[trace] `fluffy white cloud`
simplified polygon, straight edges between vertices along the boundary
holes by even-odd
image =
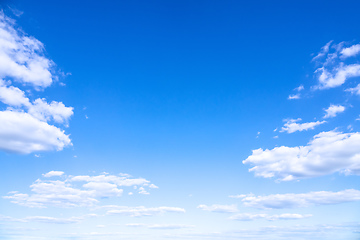
[[[167,206],[157,207],[147,208],[143,206],[134,207],[122,206],[108,206],[113,209],[107,211],[107,214],[112,215],[125,215],[133,217],[151,216],[170,212],[179,213],[185,213],[185,209],[177,207],[165,207]]]
[[[323,132],[318,134],[305,146],[289,147],[283,146],[264,150],[260,148],[252,151],[252,155],[242,162],[246,164],[256,165],[249,170],[255,173],[256,176],[268,178],[275,177],[283,181],[288,181],[297,179],[315,177],[340,172],[347,174],[360,174],[360,132],[350,133],[343,133],[335,131]]]
[[[347,189],[339,192],[323,191],[304,193],[296,194],[292,193],[284,194],[275,194],[264,196],[245,195],[242,199],[243,204],[247,207],[251,207],[261,209],[277,209],[290,208],[307,207],[313,205],[323,205],[338,204],[347,202],[358,201],[360,200],[360,191],[353,189]]]
[[[52,101],[50,104],[45,101],[45,99],[36,99],[30,107],[28,113],[32,115],[40,120],[45,121],[53,120],[58,123],[62,123],[67,122],[69,118],[73,115],[73,108],[71,107],[67,107],[61,102]]]
[[[28,154],[29,153],[39,151],[62,150],[64,147],[72,145],[69,136],[64,133],[64,131],[57,127],[48,123],[50,121],[67,124],[69,119],[73,114],[73,107],[66,107],[62,102],[52,101],[49,105],[44,98],[39,98],[32,101],[27,97],[24,91],[12,85],[15,82],[33,87],[37,90],[46,88],[51,85],[53,81],[57,76],[52,75],[51,71],[53,63],[43,55],[43,44],[35,38],[26,36],[23,31],[15,28],[15,21],[8,18],[0,10],[0,101],[6,105],[4,110],[0,111],[0,150],[8,152]]]
[[[9,199],[14,203],[29,207],[37,207],[42,208],[50,206],[57,207],[85,207],[92,206],[98,203],[100,198],[107,197],[119,197],[123,194],[123,189],[118,187],[143,185],[149,182],[147,179],[132,179],[127,176],[103,175],[99,175],[97,176],[65,176],[64,180],[37,180],[30,186],[32,194],[27,194],[15,192],[8,193],[10,194],[4,197],[5,199]],[[63,176],[64,173],[60,171],[51,171],[43,175],[44,177]],[[87,182],[78,187],[78,184],[80,182]]]
[[[48,177],[61,176],[65,173],[61,171],[51,171],[45,174],[43,174],[44,177]]]
[[[355,56],[359,53],[360,49],[360,45],[354,45],[347,48],[343,46],[347,43],[343,42],[337,44],[333,44],[332,41],[325,45],[317,56],[312,59],[321,65],[315,72],[318,76],[319,85],[314,88],[317,89],[325,89],[332,88],[340,86],[346,82],[349,78],[360,77],[360,64],[356,61],[351,64],[346,64],[342,61],[346,58],[351,56]],[[321,59],[325,59],[322,62]]]
[[[282,220],[294,220],[306,218],[313,216],[310,214],[303,215],[301,214],[294,214],[288,213],[276,215],[261,214],[246,213],[242,213],[233,216],[229,218],[233,220],[246,221],[250,221],[260,219],[264,219],[269,221]]]
[[[51,70],[52,66],[54,65],[52,61],[46,58],[43,54],[44,48],[42,43],[35,38],[27,36],[15,28],[12,20],[8,18],[0,11],[0,78],[10,77],[19,82],[23,83],[30,84],[36,87],[47,87],[51,85],[53,81]]]
[[[238,211],[237,206],[235,205],[221,205],[215,204],[210,206],[204,205],[200,205],[196,208],[198,208],[202,210],[214,212],[227,213],[233,213]]]
[[[297,123],[303,119],[299,118],[297,119],[288,119],[282,128],[281,131],[282,132],[292,133],[298,131],[302,131],[312,129],[316,128],[315,127],[324,123],[326,123],[326,121],[321,121],[302,123]]]
[[[326,110],[325,108],[326,115],[325,113],[324,118],[332,118],[336,116],[337,114],[345,111],[345,107],[341,105],[335,105],[331,104]]]
[[[360,76],[360,64],[355,64],[345,65],[341,63],[339,66],[334,68],[330,71],[326,68],[324,67],[320,68],[315,72],[321,73],[318,79],[319,81],[319,89],[323,89],[332,88],[340,86],[345,83],[346,80],[353,77],[357,77]]]
[[[340,53],[341,53],[341,57],[345,58],[354,56],[360,53],[360,44],[356,44],[354,45],[353,45],[347,48],[342,49]]]
[[[25,97],[25,93],[23,91],[16,87],[12,86],[8,86],[8,85],[4,80],[0,79],[0,101],[8,105],[13,106],[19,107],[20,106],[27,106],[31,105],[29,99]]]
[[[26,154],[36,151],[62,150],[64,147],[72,145],[71,141],[68,135],[65,134],[64,131],[43,121],[40,121],[28,113],[6,110],[8,111],[0,111],[0,149],[8,152],[12,152]]]

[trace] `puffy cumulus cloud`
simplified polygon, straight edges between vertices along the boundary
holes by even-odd
[[[312,59],[315,61],[321,66],[316,69],[315,73],[317,76],[319,84],[314,89],[325,89],[338,87],[342,85],[350,78],[359,77],[360,75],[360,64],[358,64],[357,60],[358,59],[354,58],[355,62],[353,63],[346,64],[342,61],[346,58],[356,56],[360,50],[360,44],[349,46],[351,47],[345,47],[346,43],[342,42],[338,44],[335,44],[331,41],[324,46],[317,56]]]
[[[16,87],[12,86],[8,86],[10,85],[5,81],[1,79],[0,80],[0,101],[8,105],[17,107],[22,106],[28,106],[30,105],[30,101],[29,99],[25,97],[25,92]]]
[[[32,115],[40,120],[44,121],[48,121],[52,120],[58,123],[62,123],[67,122],[69,118],[73,115],[73,108],[71,107],[67,107],[61,102],[52,101],[50,104],[45,101],[45,99],[39,99],[41,98],[37,99],[36,99],[30,107],[28,112]]]
[[[280,131],[283,132],[292,133],[298,131],[302,131],[312,129],[316,128],[315,127],[324,123],[326,123],[326,121],[321,121],[302,123],[297,123],[303,119],[299,118],[297,119],[291,119],[285,120],[286,122]]]
[[[342,58],[346,58],[355,56],[360,53],[360,44],[356,44],[349,47],[345,48],[343,48],[340,52]]]
[[[61,171],[51,171],[45,174],[43,174],[43,176],[49,178],[47,177],[61,176],[65,173]]]
[[[326,114],[325,112],[324,118],[332,118],[337,116],[337,114],[345,111],[345,107],[341,105],[335,105],[331,104],[327,109],[325,109]]]
[[[53,62],[45,57],[43,53],[44,51],[44,46],[40,41],[32,37],[27,36],[21,31],[14,28],[14,21],[5,16],[3,12],[0,12],[0,78],[10,77],[19,82],[43,88],[51,85],[53,81],[51,70],[53,66]]]
[[[301,214],[294,214],[288,213],[276,215],[262,214],[245,213],[241,213],[233,216],[229,218],[233,220],[244,221],[250,221],[254,220],[263,219],[270,221],[281,220],[295,220],[307,218],[313,216],[310,214],[303,215]]]
[[[64,173],[60,171],[51,171],[42,175],[47,178],[57,176],[63,176],[63,180],[45,180],[37,179],[30,187],[32,194],[21,193],[14,191],[3,197],[3,198],[12,200],[10,202],[29,207],[36,207],[40,208],[51,207],[86,207],[93,206],[99,203],[99,199],[106,197],[120,197],[124,190],[119,187],[142,186],[150,181],[143,179],[132,179],[127,176],[104,175],[92,176],[64,176]]]
[[[57,76],[52,74],[53,62],[45,57],[43,44],[35,38],[27,36],[24,32],[14,27],[16,22],[7,17],[0,10],[0,101],[5,105],[4,109],[0,109],[0,149],[7,152],[27,154],[33,152],[39,151],[62,150],[64,147],[72,145],[69,136],[64,133],[59,127],[52,125],[48,122],[62,123],[67,126],[69,118],[73,115],[73,107],[67,107],[61,102],[53,101],[49,103],[43,98],[31,100],[27,97],[24,91],[13,85],[14,82],[33,87],[37,90],[46,88],[51,85],[53,81]]]
[[[248,170],[257,176],[268,178],[275,177],[280,180],[284,181],[321,176],[337,172],[360,175],[360,132],[350,133],[345,133],[334,131],[328,132],[322,132],[318,134],[305,146],[288,147],[284,146],[264,150],[260,148],[252,151],[252,154],[242,163],[256,165]]]
[[[345,83],[346,80],[353,77],[357,77],[360,76],[360,64],[354,64],[346,65],[342,63],[340,65],[330,70],[324,67],[320,68],[318,68],[316,72],[320,74],[318,79],[320,84],[318,88],[321,89],[332,88],[340,86]]]
[[[106,212],[108,213],[106,214],[113,215],[125,215],[133,217],[135,217],[152,216],[171,212],[174,213],[185,213],[185,209],[177,207],[169,207],[165,206],[157,207],[152,207],[148,208],[143,206],[134,207],[122,206],[116,206],[112,205],[107,207],[112,208]]]
[[[304,193],[296,194],[292,193],[284,194],[275,194],[264,196],[256,196],[252,194],[246,195],[242,197],[242,203],[247,207],[251,207],[261,209],[277,209],[290,208],[307,207],[313,205],[326,205],[337,204],[355,201],[360,201],[360,191],[353,189],[347,189],[339,192],[323,191]]]
[[[198,208],[202,210],[213,212],[226,213],[233,213],[238,211],[237,206],[235,205],[221,205],[215,204],[210,206],[204,205],[200,205],[196,208]]]
[[[0,111],[0,149],[9,152],[27,154],[36,151],[62,150],[64,147],[72,145],[69,135],[66,135],[63,130],[40,120],[27,113],[7,110],[5,111]]]

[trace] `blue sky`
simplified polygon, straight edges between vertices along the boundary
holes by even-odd
[[[90,239],[157,239],[359,239],[359,213],[360,189],[358,185],[360,172],[360,47],[358,1],[248,1],[100,1],[36,1],[9,0],[0,2],[0,175],[0,239]]]

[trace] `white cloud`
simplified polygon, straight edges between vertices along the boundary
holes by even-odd
[[[69,119],[73,114],[73,107],[66,107],[62,102],[52,101],[49,105],[44,98],[39,98],[32,101],[27,97],[24,91],[12,85],[15,82],[33,87],[37,90],[43,89],[51,85],[53,81],[57,76],[52,75],[53,62],[45,57],[43,53],[44,51],[43,44],[33,37],[29,37],[21,30],[15,28],[15,21],[8,18],[0,10],[0,101],[5,104],[6,110],[0,110],[0,149],[7,152],[27,154],[38,151],[62,150],[64,147],[72,145],[69,136],[65,134],[63,130],[48,123],[50,121],[67,124]],[[27,91],[32,92],[29,88]]]
[[[311,60],[314,61],[324,56],[329,52],[330,46],[333,41],[329,41],[326,45],[322,47],[320,52]]]
[[[62,123],[67,122],[69,118],[73,115],[73,108],[71,107],[67,107],[61,102],[52,101],[49,105],[45,100],[46,99],[42,99],[38,98],[40,99],[36,99],[30,107],[28,112],[35,117],[42,121],[46,121],[53,120],[58,123]]]
[[[347,48],[342,49],[340,53],[341,53],[341,57],[344,58],[351,57],[357,55],[359,52],[360,54],[360,44],[356,44],[354,45],[353,45]]]
[[[288,147],[285,146],[277,147],[271,150],[268,149],[264,150],[260,148],[252,151],[252,155],[242,162],[246,164],[256,165],[249,170],[255,173],[256,176],[268,178],[275,177],[280,180],[284,181],[321,176],[337,172],[341,172],[347,174],[360,174],[360,132],[350,133],[344,133],[333,131],[323,132],[316,135],[306,146]]]
[[[300,91],[304,90],[304,86],[302,85],[300,85],[300,86],[294,89],[295,90],[299,92]]]
[[[288,98],[290,100],[296,99],[300,99],[300,94],[291,94],[293,95],[289,95]]]
[[[210,206],[204,205],[200,205],[196,208],[198,208],[202,210],[214,212],[225,213],[233,213],[238,211],[237,206],[235,205],[221,205],[215,204]]]
[[[313,205],[328,205],[337,204],[355,201],[360,201],[360,191],[353,189],[347,189],[339,192],[323,191],[304,193],[296,194],[292,193],[284,194],[275,194],[264,196],[255,196],[252,194],[246,196],[242,198],[242,203],[247,207],[251,207],[261,209],[277,209],[290,208],[307,207]]]
[[[316,89],[326,89],[331,88],[338,87],[345,83],[349,78],[360,77],[360,65],[356,60],[351,64],[345,64],[342,60],[348,57],[357,55],[360,50],[360,44],[351,46],[347,48],[344,48],[345,42],[342,42],[338,44],[333,44],[330,42],[325,46],[323,47],[321,51],[317,56],[312,59],[317,61],[315,62],[321,66],[314,72],[318,75],[317,77],[319,82],[318,86],[313,87]],[[319,61],[324,58],[326,60]]]
[[[301,214],[294,214],[288,213],[276,215],[261,214],[246,213],[242,213],[233,216],[229,218],[233,220],[246,221],[250,221],[260,219],[264,219],[269,221],[282,220],[295,220],[307,218],[313,216],[310,214],[303,215]]]
[[[12,152],[26,154],[36,151],[62,150],[64,147],[72,145],[69,135],[67,135],[60,129],[45,122],[38,120],[28,113],[6,110],[8,111],[0,111],[0,149],[8,152]]]
[[[109,206],[114,209],[112,209],[107,211],[107,214],[112,215],[125,215],[133,217],[151,216],[170,212],[181,213],[185,213],[185,209],[177,207],[165,207],[167,206],[157,207],[147,208],[143,206],[134,207],[122,206]]]
[[[43,174],[44,177],[48,177],[61,176],[65,173],[61,171],[51,171],[45,174]]]
[[[25,97],[25,93],[17,87],[9,86],[8,85],[4,80],[0,79],[0,101],[8,105],[17,107],[20,106],[27,106],[31,105],[29,99]]]
[[[357,86],[353,88],[349,88],[344,91],[346,91],[351,93],[352,94],[360,95],[360,84],[357,85]]]
[[[296,119],[288,119],[282,128],[281,131],[282,132],[292,133],[298,131],[302,131],[312,129],[316,128],[315,127],[324,123],[326,123],[326,121],[321,121],[302,123],[298,123],[296,122],[303,120],[300,118]]]
[[[29,207],[35,207],[44,208],[49,206],[58,207],[86,207],[93,206],[99,202],[99,199],[106,197],[119,197],[123,194],[123,189],[118,187],[129,187],[135,185],[143,185],[149,182],[147,179],[130,179],[126,177],[110,175],[99,175],[97,176],[67,176],[62,180],[36,180],[30,187],[32,194],[28,194],[12,192],[3,198],[9,199],[14,203]],[[61,176],[65,173],[58,171],[51,171],[42,175],[45,177]],[[87,182],[79,186],[79,182]]]
[[[335,105],[331,104],[326,110],[325,108],[326,115],[325,113],[324,118],[332,118],[336,116],[337,114],[345,111],[345,107],[341,105]]]
[[[54,64],[51,60],[47,59],[43,54],[44,48],[42,43],[35,38],[26,36],[22,31],[16,30],[12,20],[8,18],[0,11],[0,78],[10,77],[19,82],[23,83],[30,84],[36,87],[47,87],[51,85],[53,81],[51,70]]]
[[[353,77],[357,77],[360,76],[360,64],[355,64],[345,65],[341,62],[340,65],[331,69],[331,72],[327,69],[324,67],[316,69],[316,73],[321,73],[318,78],[320,86],[319,84],[318,89],[323,89],[332,88],[340,86],[345,83],[346,80]]]

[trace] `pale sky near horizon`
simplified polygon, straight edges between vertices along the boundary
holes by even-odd
[[[316,240],[359,239],[360,229],[360,28],[359,1],[227,1],[48,1],[0,0],[0,176],[0,239],[33,240],[49,239],[104,240],[132,239],[138,240],[183,239],[201,240],[206,239],[312,239]]]

